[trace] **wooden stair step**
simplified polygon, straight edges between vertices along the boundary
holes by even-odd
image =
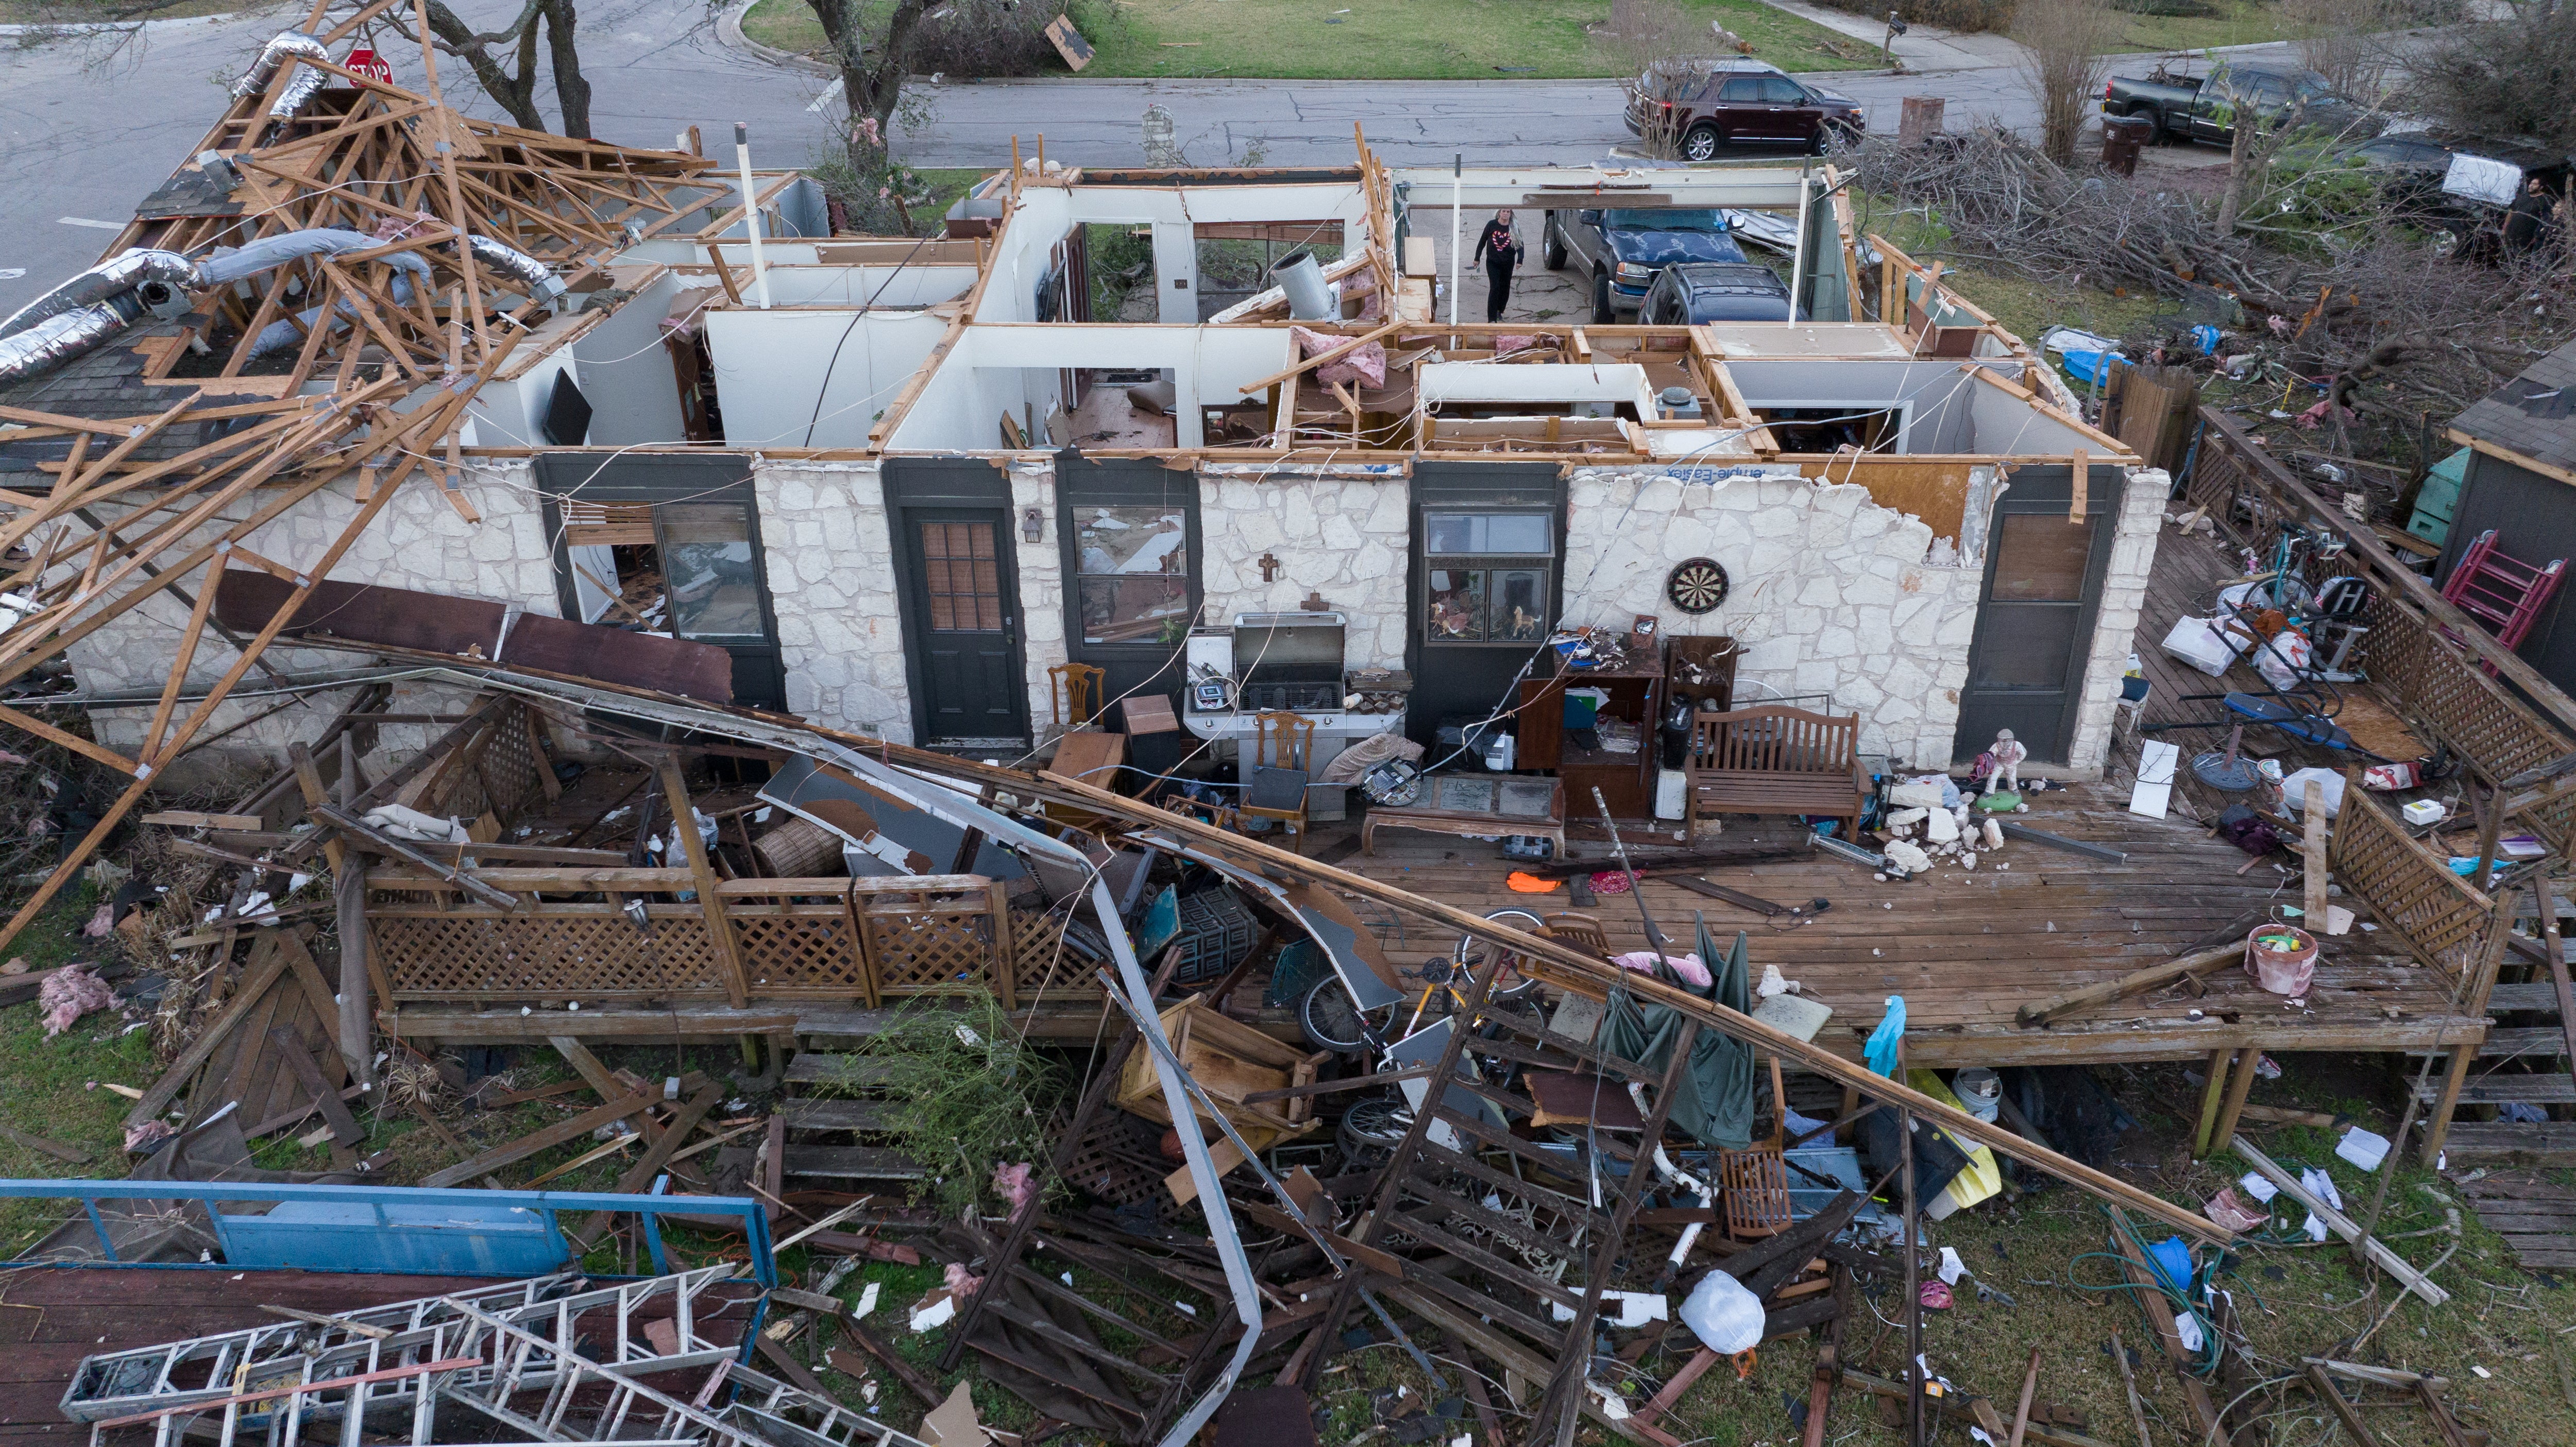
[[[927,1168],[897,1150],[865,1147],[822,1147],[790,1145],[785,1155],[784,1174],[793,1177],[918,1180],[929,1176]]]
[[[2566,1054],[2566,1035],[2560,1027],[2553,1025],[2545,1027],[2525,1027],[2490,1029],[2475,1058],[2482,1060],[2496,1060],[2519,1057],[2545,1059]],[[2412,1056],[2448,1052],[2414,1048],[2406,1052]]]
[[[806,1051],[798,1054],[790,1063],[783,1077],[786,1084],[874,1085],[884,1082],[889,1068],[884,1062],[860,1056],[828,1052]]]
[[[2576,1103],[2576,1078],[2566,1074],[2514,1074],[2498,1073],[2481,1078],[2473,1077],[2464,1084],[2459,1100],[2461,1105],[2518,1102],[2533,1104]],[[2418,1087],[2418,1098],[2428,1104],[2438,1101],[2444,1081],[2432,1077]]]
[[[2552,1167],[2576,1165],[2576,1122],[2519,1123],[2499,1122],[2454,1122],[2445,1143],[2445,1153],[2453,1167],[2473,1161],[2520,1160],[2533,1164]]]
[[[893,1104],[887,1101],[828,1099],[788,1099],[780,1102],[778,1110],[790,1130],[880,1131],[889,1129],[893,1114]]]

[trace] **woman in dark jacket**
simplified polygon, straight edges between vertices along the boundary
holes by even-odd
[[[1508,301],[1513,269],[1522,258],[1523,249],[1512,231],[1512,211],[1504,209],[1496,212],[1480,233],[1477,250],[1489,275],[1488,323],[1500,323]]]

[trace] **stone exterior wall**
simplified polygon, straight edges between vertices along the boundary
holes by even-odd
[[[1346,658],[1349,667],[1404,667],[1411,524],[1408,480],[1400,473],[1366,477],[1314,476],[1311,469],[1259,469],[1226,467],[1201,469],[1200,495],[1205,616],[1222,623],[1239,612],[1296,611],[1310,593],[1320,593],[1330,607],[1347,615]],[[1280,560],[1271,582],[1263,582],[1259,561],[1266,553]]]
[[[2071,770],[2085,777],[2099,777],[2107,762],[2128,654],[2132,651],[2171,484],[2167,473],[2156,468],[2131,471],[2115,520],[2114,539],[2097,613],[2069,757]]]
[[[778,622],[789,710],[824,724],[906,743],[914,742],[903,638],[880,467],[874,463],[760,462],[753,469],[768,584]]]
[[[470,466],[461,488],[484,521],[468,524],[430,478],[417,475],[407,481],[327,576],[334,579],[515,604],[532,613],[559,614],[551,550],[527,462],[495,459]],[[81,688],[90,693],[157,692],[165,681],[190,609],[165,590],[76,644],[66,654]],[[310,738],[346,703],[347,694],[335,690],[276,710],[281,699],[262,696],[224,703],[199,733],[203,738],[260,716],[190,759],[172,783],[273,764],[292,741]],[[353,475],[335,481],[244,540],[246,547],[278,563],[300,567],[318,558],[360,510]],[[268,668],[285,675],[363,669],[371,660],[350,652],[272,647],[261,656]],[[92,710],[97,738],[108,747],[130,751],[139,745],[153,710],[149,704]],[[211,686],[239,659],[239,653],[211,628],[204,636],[188,674],[192,691]],[[377,758],[396,756],[421,744],[417,728],[382,729]],[[405,712],[453,711],[441,703],[408,698],[394,707]],[[254,669],[238,687],[253,692],[275,687],[266,674]],[[222,526],[211,525],[192,537],[190,545],[217,536]],[[198,580],[193,576],[179,584],[194,598]]]
[[[1744,705],[1782,696],[1830,695],[1832,709],[1861,716],[1861,750],[1932,769],[1949,765],[1983,565],[1941,566],[1928,561],[1934,538],[1929,525],[1876,504],[1865,486],[1814,482],[1788,473],[1683,484],[1659,469],[1578,469],[1569,498],[1564,623],[1625,628],[1640,612],[1656,615],[1666,636],[1726,634],[1739,641],[1737,701]],[[1692,619],[1663,597],[1672,564],[1700,555],[1717,559],[1732,579],[1731,596],[1713,613]]]
[[[1010,468],[1012,505],[1004,527],[1004,537],[1014,546],[1017,592],[1022,614],[1021,642],[1028,684],[1032,735],[1041,738],[1053,733],[1051,702],[1056,684],[1047,670],[1070,661],[1065,623],[1066,590],[1057,519],[1057,493],[1053,462],[1014,462]],[[1027,542],[1020,521],[1029,507],[1037,507],[1043,521],[1037,542]]]

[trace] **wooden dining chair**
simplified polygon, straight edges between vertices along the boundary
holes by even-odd
[[[1561,941],[1571,947],[1594,955],[1606,961],[1612,956],[1601,921],[1596,915],[1578,911],[1563,911],[1544,916],[1542,933],[1545,937]]]
[[[1256,717],[1256,732],[1242,761],[1243,783],[1239,813],[1246,818],[1273,821],[1288,834],[1293,851],[1302,852],[1302,839],[1307,827],[1306,790],[1311,777],[1313,721],[1295,713],[1267,710]]]
[[[1047,670],[1051,683],[1050,700],[1051,716],[1058,727],[1079,727],[1090,723],[1100,710],[1106,669],[1093,665],[1069,662],[1050,666]]]

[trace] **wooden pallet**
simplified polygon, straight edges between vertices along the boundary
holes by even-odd
[[[2517,1171],[2491,1175],[2456,1185],[2485,1226],[2503,1236],[2523,1267],[2534,1270],[2576,1270],[2576,1190],[2542,1179],[2537,1171]],[[2454,1127],[2454,1140],[2473,1126]]]

